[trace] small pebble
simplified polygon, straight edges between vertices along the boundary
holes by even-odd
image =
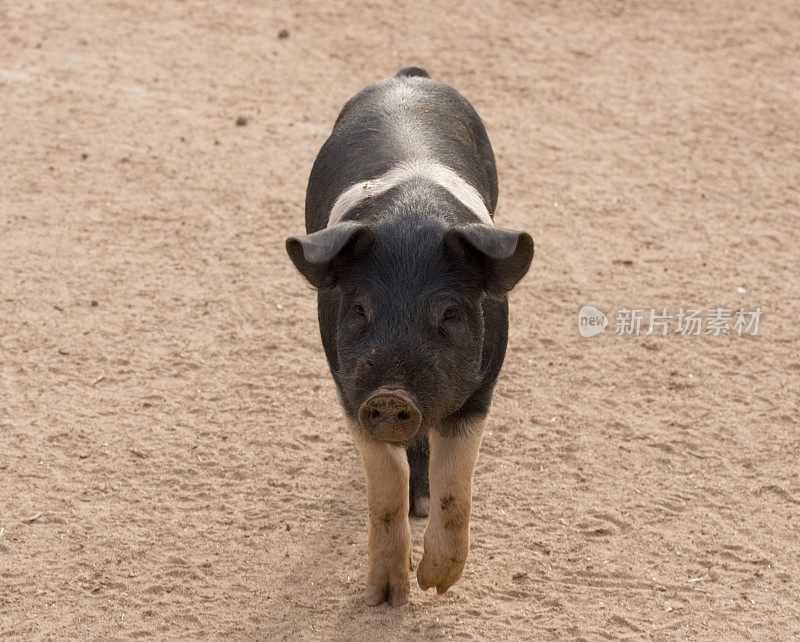
[[[287,29],[283,29],[279,31],[278,36],[279,39],[287,39],[289,36],[289,32]]]
[[[235,120],[236,126],[241,127],[246,126],[248,122],[248,118],[247,118],[243,116],[240,116]]]
[[[98,301],[96,300],[91,300],[90,304],[92,308],[93,307],[97,307],[98,305]]]

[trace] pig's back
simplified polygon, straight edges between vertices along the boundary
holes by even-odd
[[[326,227],[331,209],[339,196],[354,184],[377,178],[405,163],[413,163],[421,160],[437,162],[451,169],[477,190],[490,214],[494,212],[497,199],[497,177],[493,153],[482,122],[473,108],[459,93],[447,85],[429,78],[404,76],[386,79],[369,85],[346,104],[339,115],[332,133],[318,154],[310,176],[306,197],[306,229],[310,233]]]

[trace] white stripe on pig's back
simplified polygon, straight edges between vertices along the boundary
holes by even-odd
[[[356,183],[345,190],[335,201],[328,220],[328,226],[339,223],[348,212],[370,198],[378,196],[411,179],[418,178],[430,181],[442,187],[477,216],[482,224],[493,225],[492,219],[483,199],[475,187],[466,181],[453,170],[435,160],[422,159],[403,162],[378,177]]]

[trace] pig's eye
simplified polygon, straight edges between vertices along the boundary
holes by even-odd
[[[458,307],[452,305],[445,308],[441,314],[441,318],[438,325],[440,333],[447,334],[448,329],[452,329],[456,327],[461,317],[461,313]]]
[[[444,337],[448,337],[454,340],[460,326],[461,312],[457,306],[453,305],[448,305],[441,313],[440,319],[438,323],[437,329],[440,335]]]
[[[348,321],[347,325],[352,332],[354,332],[356,336],[362,336],[366,334],[370,325],[368,311],[362,303],[353,303],[353,304],[348,315]]]
[[[445,309],[442,315],[442,322],[453,321],[459,318],[459,311],[457,307],[453,306],[449,306],[449,307]]]

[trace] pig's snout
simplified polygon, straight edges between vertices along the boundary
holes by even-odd
[[[396,442],[404,442],[412,438],[419,429],[421,422],[421,414],[409,393],[400,389],[390,389],[384,388],[376,391],[362,404],[359,413],[359,419],[362,426],[373,438],[383,441]]]

